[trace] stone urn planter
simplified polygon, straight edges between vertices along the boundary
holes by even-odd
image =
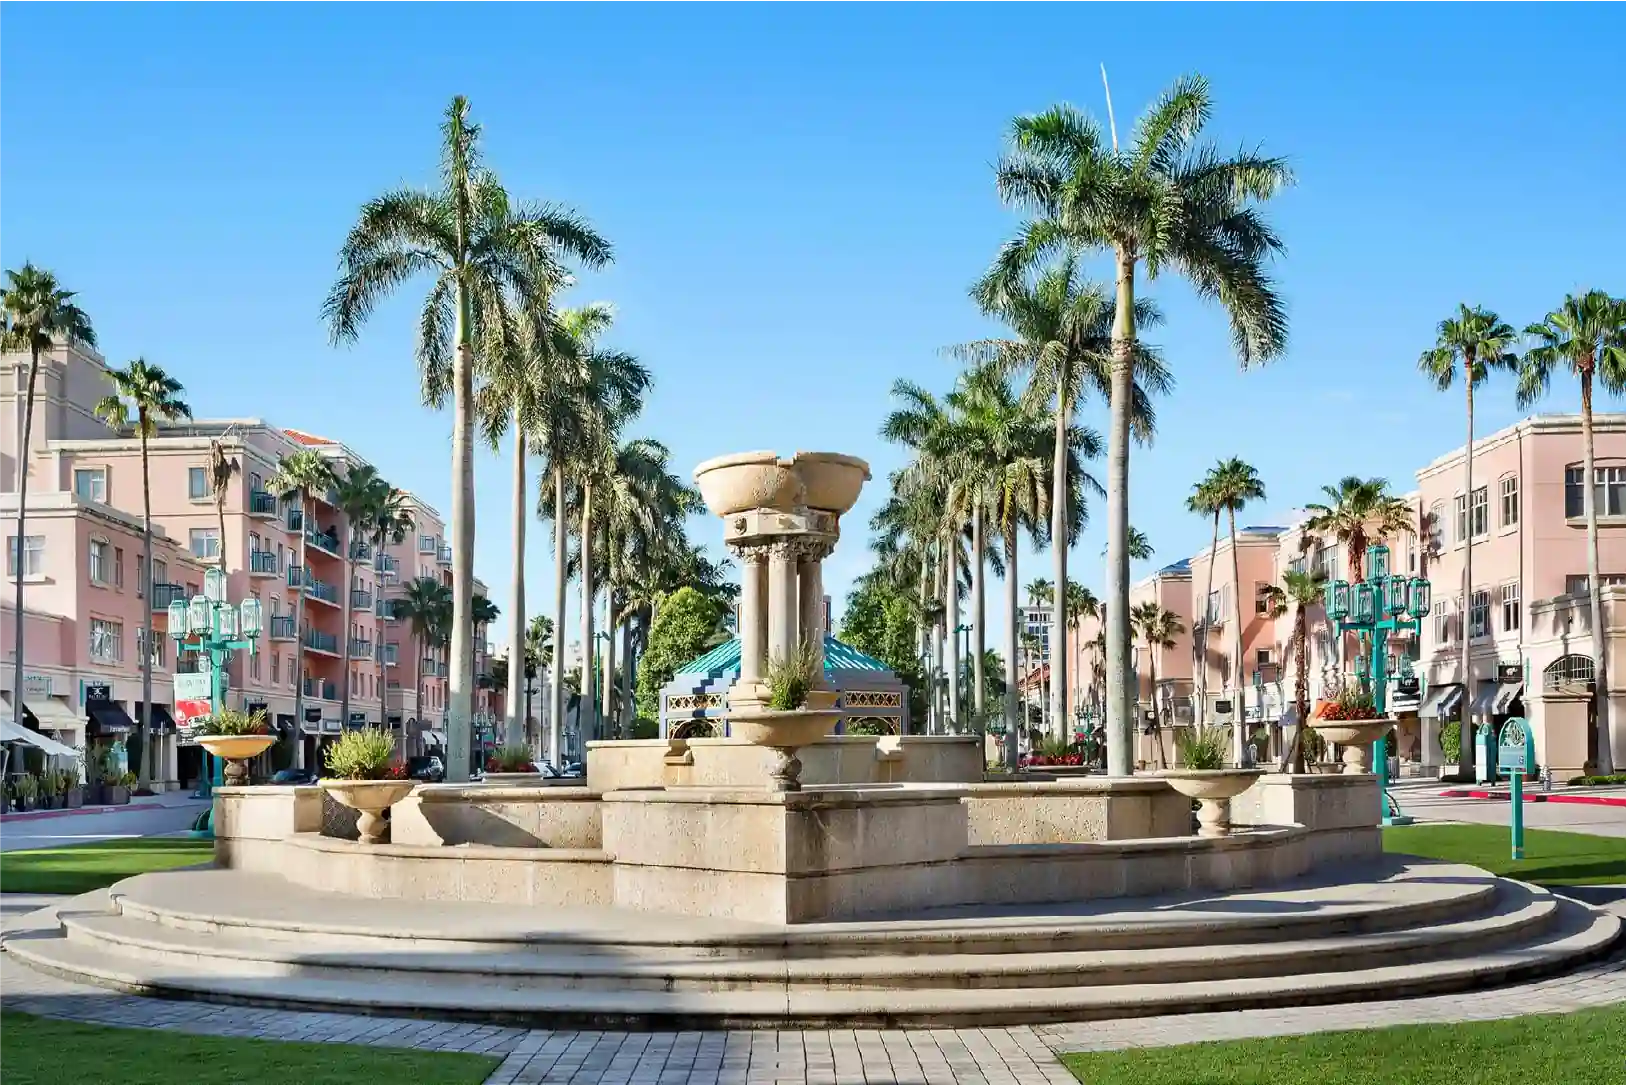
[[[226,762],[223,774],[225,784],[229,786],[243,786],[247,784],[249,775],[246,761],[262,753],[275,742],[275,735],[266,734],[262,735],[228,735],[200,736],[197,741],[204,750]]]
[[[1183,795],[1199,801],[1199,837],[1213,838],[1227,836],[1230,830],[1230,801],[1247,790],[1262,774],[1262,770],[1248,769],[1187,770],[1178,769],[1159,772],[1158,777],[1167,781],[1174,790]]]
[[[757,451],[720,456],[703,462],[695,468],[693,476],[709,509],[716,515],[723,517],[757,508],[789,509],[795,506],[802,492],[802,483],[789,460],[783,460],[773,451]]]
[[[1394,717],[1362,720],[1312,720],[1310,726],[1327,741],[1342,746],[1343,774],[1360,774],[1368,771],[1372,744],[1399,724]]]
[[[412,780],[364,780],[320,779],[318,784],[340,804],[358,811],[357,826],[361,843],[369,845],[380,843],[387,824],[382,815],[393,805],[409,795],[418,784]]]
[[[483,774],[482,781],[486,785],[511,787],[541,786],[544,778],[540,772],[507,772],[487,771]]]
[[[795,754],[799,748],[813,743],[831,733],[843,713],[835,707],[837,695],[834,691],[813,690],[808,693],[805,705],[799,709],[785,710],[747,706],[731,709],[729,716],[731,735],[774,750],[778,760],[770,773],[768,790],[775,792],[792,792],[801,790],[799,777],[802,766]]]

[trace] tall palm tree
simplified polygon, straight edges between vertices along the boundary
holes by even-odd
[[[297,536],[299,561],[297,572],[290,570],[295,602],[294,624],[295,636],[295,726],[302,729],[304,722],[303,704],[305,676],[303,667],[305,636],[303,625],[305,589],[309,576],[307,565],[307,527],[311,521],[310,498],[313,493],[324,493],[336,484],[337,480],[331,462],[315,449],[300,449],[281,458],[277,470],[267,482],[267,487],[284,502],[297,502],[301,523]],[[303,742],[296,745],[297,760],[303,768]]]
[[[19,718],[24,668],[24,594],[28,476],[36,384],[40,357],[58,343],[95,346],[96,336],[88,315],[73,301],[77,293],[61,288],[53,274],[25,261],[20,269],[7,270],[5,288],[0,294],[0,349],[27,351],[29,360],[23,416],[14,460],[19,498],[16,525],[14,636],[13,689],[14,708]],[[143,578],[151,578],[149,561]]]
[[[1233,728],[1233,752],[1236,763],[1242,764],[1245,735],[1241,711],[1245,672],[1242,598],[1243,592],[1237,543],[1236,514],[1250,503],[1264,500],[1266,496],[1263,484],[1255,468],[1236,457],[1217,463],[1205,480],[1213,502],[1227,513],[1233,589],[1233,650],[1231,656],[1230,688],[1237,702],[1234,707],[1236,722]]]
[[[1598,735],[1599,773],[1614,772],[1608,720],[1605,645],[1600,582],[1594,439],[1592,403],[1595,380],[1609,395],[1621,396],[1625,384],[1624,356],[1627,352],[1627,303],[1600,290],[1592,290],[1580,296],[1568,295],[1560,307],[1524,330],[1534,343],[1520,360],[1516,398],[1523,409],[1529,407],[1546,392],[1555,369],[1568,369],[1580,384],[1584,446],[1583,503],[1587,534],[1591,641],[1595,678],[1595,726]]]
[[[1069,581],[1066,594],[1066,612],[1067,628],[1071,630],[1077,627],[1080,635],[1076,638],[1077,652],[1084,649],[1083,622],[1086,618],[1100,619],[1100,600],[1089,588],[1074,581]],[[1085,683],[1081,661],[1072,659],[1080,676],[1074,683],[1081,686]],[[1068,640],[1064,634],[1063,643],[1065,649]]]
[[[453,405],[451,542],[453,553],[452,665],[449,685],[448,770],[451,781],[467,780],[473,683],[472,598],[474,534],[474,384],[476,340],[510,325],[507,298],[538,299],[564,277],[563,256],[597,268],[611,259],[611,245],[575,214],[551,205],[521,206],[512,203],[492,172],[482,166],[478,146],[480,128],[470,120],[468,100],[460,94],[448,106],[442,128],[439,190],[398,189],[365,203],[340,252],[341,275],[322,306],[334,342],[352,342],[377,303],[408,279],[428,274],[434,281],[420,315],[417,347],[425,405],[441,407],[449,397]]]
[[[229,455],[220,440],[210,440],[209,483],[217,514],[217,526],[220,543],[219,568],[223,575],[227,572],[226,552],[225,505],[232,481],[241,471],[240,462]]]
[[[1296,724],[1294,737],[1289,749],[1284,751],[1279,769],[1300,773],[1306,771],[1302,738],[1309,721],[1309,675],[1308,646],[1310,609],[1322,603],[1325,579],[1319,570],[1304,572],[1289,570],[1284,575],[1281,585],[1272,585],[1266,592],[1268,615],[1274,620],[1281,617],[1290,605],[1294,606],[1295,616],[1290,648],[1295,660],[1295,690]]]
[[[1415,530],[1415,514],[1405,499],[1391,496],[1386,479],[1346,476],[1335,486],[1323,485],[1322,490],[1326,503],[1308,503],[1305,530],[1314,535],[1334,538],[1345,547],[1351,583],[1363,579],[1364,560],[1368,546]]]
[[[1222,507],[1210,484],[1213,469],[1196,483],[1186,501],[1186,507],[1189,512],[1210,517],[1212,521],[1211,545],[1202,605],[1196,609],[1193,643],[1195,686],[1195,724],[1200,728],[1207,726],[1207,697],[1208,639],[1213,623],[1208,611],[1208,601],[1212,596]]]
[[[1460,706],[1460,775],[1472,770],[1471,705],[1475,688],[1471,660],[1473,632],[1469,622],[1473,602],[1474,492],[1474,390],[1497,370],[1515,370],[1518,358],[1509,350],[1516,340],[1516,331],[1488,309],[1460,304],[1457,314],[1439,322],[1436,344],[1421,354],[1418,369],[1443,393],[1461,378],[1465,392],[1467,434],[1465,447],[1463,509],[1458,521],[1464,546],[1461,606],[1464,621],[1461,640],[1461,665],[1465,690]],[[1486,508],[1489,520],[1489,499]]]
[[[1131,631],[1129,616],[1128,487],[1134,360],[1137,348],[1136,273],[1143,264],[1150,279],[1171,267],[1187,279],[1201,296],[1218,300],[1230,317],[1234,349],[1245,367],[1280,355],[1286,344],[1288,322],[1266,265],[1283,247],[1256,207],[1293,180],[1283,160],[1245,151],[1229,158],[1199,139],[1210,112],[1209,84],[1199,76],[1183,77],[1139,120],[1127,146],[1120,148],[1113,125],[1111,142],[1093,119],[1066,104],[1013,121],[1010,150],[997,168],[997,187],[1003,199],[1031,216],[997,257],[997,267],[1008,276],[1050,260],[1057,253],[1111,250],[1116,268],[1108,452],[1108,560],[1106,603],[1109,702],[1119,716],[1108,725],[1108,772],[1122,776],[1132,772],[1134,721],[1127,716]]]
[[[1132,525],[1127,531],[1127,544],[1128,556],[1131,560],[1142,561],[1151,560],[1154,550],[1147,535]],[[1103,550],[1104,557],[1108,555],[1111,549],[1111,542]]]
[[[1176,638],[1186,631],[1177,614],[1165,608],[1156,600],[1148,600],[1132,609],[1132,621],[1148,650],[1149,672],[1149,694],[1152,706],[1154,731],[1161,767],[1167,767],[1161,732],[1162,721],[1159,715],[1157,664],[1158,650],[1176,647]]]
[[[94,413],[110,427],[121,432],[132,425],[140,440],[143,492],[143,583],[147,583],[153,566],[149,455],[149,440],[155,434],[159,421],[170,422],[191,417],[190,407],[180,398],[184,389],[181,382],[139,357],[123,368],[110,368],[107,373],[115,390],[96,404]],[[149,604],[143,608],[141,737],[142,755],[138,776],[138,789],[150,788],[154,765],[150,721],[152,697],[152,608],[149,594]],[[19,684],[17,696],[19,705],[21,689]],[[219,544],[224,549],[224,536]]]
[[[341,718],[348,727],[350,717],[352,668],[353,664],[350,651],[354,618],[355,570],[359,546],[367,538],[367,526],[372,519],[383,492],[388,492],[388,485],[371,465],[361,464],[350,468],[344,478],[337,481],[336,505],[345,516],[348,525],[342,541],[344,567],[347,571],[343,602],[343,633],[341,650],[343,673],[341,696]]]
[[[553,620],[547,615],[538,614],[533,616],[527,625],[523,640],[525,681],[524,696],[525,727],[529,730],[531,715],[531,684],[537,675],[551,667],[555,653]],[[537,740],[527,731],[526,741],[529,746]]]
[[[446,622],[445,615],[451,604],[451,591],[436,577],[417,577],[405,583],[401,596],[396,599],[395,612],[398,620],[405,620],[412,640],[415,659],[415,700],[419,720],[423,722],[427,717],[424,709],[423,674],[423,662],[427,649],[439,643]],[[446,767],[449,774],[453,767],[449,763]],[[454,751],[447,750],[448,759]]]
[[[373,548],[375,573],[374,639],[377,681],[381,704],[381,718],[388,719],[388,700],[387,663],[385,649],[385,613],[387,606],[393,608],[393,602],[386,604],[384,594],[386,572],[383,559],[385,546],[401,544],[413,530],[413,517],[408,507],[406,493],[379,479],[368,518],[364,525]]]

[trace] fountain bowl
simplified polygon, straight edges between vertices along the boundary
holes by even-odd
[[[707,460],[694,468],[693,477],[710,511],[721,518],[758,508],[793,510],[801,501],[803,485],[791,461],[782,459],[771,450],[724,455]]]
[[[834,453],[798,452],[792,459],[794,469],[801,479],[805,489],[804,500],[809,508],[832,512],[839,515],[848,511],[855,503],[864,484],[871,476],[867,462],[857,457]]]

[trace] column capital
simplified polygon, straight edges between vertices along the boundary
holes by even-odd
[[[739,543],[726,543],[726,549],[739,561],[744,565],[764,565],[768,560],[769,556],[768,547],[760,543],[754,543],[748,545]]]

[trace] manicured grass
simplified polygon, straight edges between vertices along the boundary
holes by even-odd
[[[187,838],[147,837],[54,848],[0,853],[0,891],[9,892],[78,894],[109,885],[133,875],[210,862],[213,852],[213,841]]]
[[[1064,1064],[1085,1085],[1434,1085],[1450,1082],[1471,1082],[1475,1085],[1621,1085],[1624,1056],[1624,1011],[1621,1005],[1567,1015],[1532,1016],[1480,1023],[1406,1026],[1282,1038],[1197,1044],[1062,1056]]]
[[[296,1082],[300,1085],[350,1085],[357,1082],[410,1082],[414,1085],[475,1085],[485,1080],[502,1060],[491,1056],[428,1052],[338,1044],[302,1043],[187,1035],[168,1031],[119,1028],[60,1021],[13,1012],[0,1013],[0,1055],[6,1085],[86,1085],[93,1082],[116,1082],[120,1085],[235,1085]]]
[[[1621,884],[1627,877],[1627,842],[1622,838],[1549,830],[1526,829],[1523,861],[1511,860],[1510,831],[1506,826],[1470,824],[1421,824],[1383,829],[1384,851],[1460,862],[1480,867],[1494,873],[1546,885],[1582,885]]]

